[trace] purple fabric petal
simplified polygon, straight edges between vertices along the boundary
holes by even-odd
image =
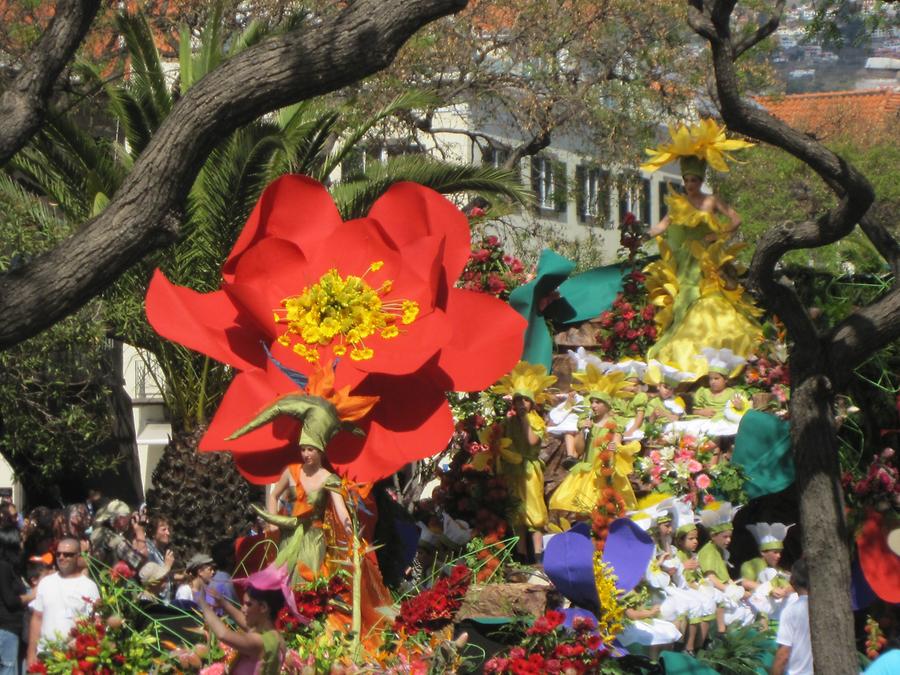
[[[616,587],[625,592],[632,590],[643,578],[654,552],[654,544],[650,536],[631,520],[626,518],[619,518],[611,524],[603,555],[603,562],[612,565],[617,577]]]

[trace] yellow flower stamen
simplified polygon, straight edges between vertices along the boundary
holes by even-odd
[[[285,332],[277,338],[277,343],[287,346],[293,343],[293,351],[313,364],[320,359],[320,348],[326,348],[336,342],[332,349],[335,356],[344,356],[349,351],[351,360],[360,361],[373,359],[374,349],[362,342],[377,334],[384,339],[393,339],[401,333],[396,320],[407,326],[417,319],[420,309],[418,303],[410,300],[399,300],[384,302],[383,297],[393,289],[393,280],[386,280],[375,289],[359,276],[349,275],[343,278],[336,269],[330,269],[312,286],[305,287],[301,293],[282,300],[280,309],[275,310],[275,323],[287,325]],[[380,270],[384,265],[384,261],[374,261],[363,275]]]

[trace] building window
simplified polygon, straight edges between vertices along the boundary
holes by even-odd
[[[641,222],[645,224],[650,224],[651,216],[651,183],[649,179],[643,179],[641,187],[641,195],[639,211],[639,217]]]
[[[535,194],[538,207],[543,210],[565,211],[567,198],[566,185],[565,164],[545,156],[532,157],[531,165],[532,188]]]
[[[609,173],[597,167],[583,166],[576,167],[576,205],[580,222],[589,223],[596,223],[605,228],[609,228]]]
[[[482,154],[483,164],[497,168],[504,168],[504,167],[510,156],[510,152],[508,148],[494,146],[485,148]]]

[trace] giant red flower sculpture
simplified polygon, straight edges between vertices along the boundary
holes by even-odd
[[[277,397],[299,390],[286,370],[309,374],[320,364],[337,361],[333,389],[380,398],[367,416],[356,423],[366,432],[365,438],[341,432],[329,443],[327,457],[339,472],[355,480],[369,481],[388,476],[408,462],[440,452],[454,431],[445,391],[475,391],[487,387],[512,368],[521,354],[525,321],[506,304],[488,295],[452,287],[470,256],[468,219],[440,194],[414,183],[395,184],[374,204],[367,218],[343,222],[327,190],[317,182],[301,176],[284,176],[266,188],[222,268],[222,289],[205,294],[172,284],[157,269],[146,296],[148,321],[162,336],[228,364],[238,371],[200,445],[201,451],[231,451],[241,472],[255,483],[274,481],[286,465],[296,461],[299,421],[285,416],[232,441],[226,438]]]

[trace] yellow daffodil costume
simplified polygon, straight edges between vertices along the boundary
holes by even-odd
[[[543,490],[544,482],[543,465],[540,459],[541,443],[546,428],[544,421],[538,412],[531,410],[527,415],[528,425],[539,439],[537,443],[531,444],[525,429],[517,417],[511,417],[504,420],[499,445],[494,454],[496,458],[496,472],[504,478],[508,489],[518,503],[512,525],[538,531],[545,529],[548,522],[548,513]],[[521,361],[493,387],[493,391],[499,394],[525,397],[537,405],[551,402],[551,395],[545,390],[556,382],[556,376],[548,375],[544,366]]]
[[[671,193],[666,198],[670,223],[663,237],[658,237],[661,258],[644,269],[650,300],[658,309],[655,319],[659,338],[647,356],[701,376],[705,374],[704,364],[694,357],[704,347],[726,347],[743,356],[749,355],[761,339],[761,328],[756,319],[761,313],[745,296],[742,287],[733,279],[737,275],[735,256],[741,247],[729,245],[730,223],[716,214],[695,208],[685,196]],[[708,118],[695,125],[670,128],[671,143],[646,151],[650,159],[640,167],[649,173],[675,160],[680,159],[682,174],[703,177],[708,166],[727,173],[730,152],[753,146],[745,141],[725,138],[725,127]]]
[[[601,491],[607,484],[607,477],[602,475],[603,453],[619,431],[611,411],[602,419],[594,422],[588,438],[588,450],[583,460],[571,468],[569,474],[557,488],[549,500],[550,509],[580,513],[590,513],[598,501]],[[628,385],[625,371],[612,371],[604,374],[593,364],[588,364],[585,372],[572,374],[577,383],[573,388],[583,393],[585,398],[603,400],[611,409],[614,399],[633,397],[633,392],[623,391]],[[640,441],[633,442],[617,445],[612,465],[613,471],[609,479],[624,499],[627,508],[633,509],[637,503],[628,477],[633,469],[634,456],[640,451]]]

